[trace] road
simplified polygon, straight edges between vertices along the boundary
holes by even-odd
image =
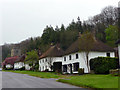
[[[56,82],[56,79],[46,79],[30,76],[29,76],[25,74],[21,74],[9,72],[2,72],[2,88],[78,88],[80,87],[73,86],[71,85],[58,82]],[[84,90],[83,88],[82,90]]]

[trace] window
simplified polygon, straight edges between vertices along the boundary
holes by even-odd
[[[63,65],[63,72],[67,72],[67,65]]]
[[[79,58],[77,53],[76,55],[76,59],[78,59]]]
[[[43,58],[43,62],[44,64],[44,60]]]
[[[69,60],[71,60],[71,54],[69,57]]]
[[[74,70],[74,71],[78,71],[79,65],[79,63],[75,63],[73,64]]]
[[[110,57],[110,53],[107,53],[107,57]]]
[[[66,61],[66,57],[64,57],[64,61]]]
[[[47,58],[46,61],[47,63]]]

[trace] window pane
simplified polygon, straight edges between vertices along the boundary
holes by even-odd
[[[69,60],[71,60],[71,54],[69,57]]]
[[[64,61],[66,61],[66,57],[64,57]]]

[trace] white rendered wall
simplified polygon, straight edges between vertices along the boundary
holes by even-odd
[[[50,71],[52,71],[49,64],[48,63],[49,63],[49,59],[51,58],[47,57],[45,58],[43,58],[39,60],[39,71],[45,71],[47,69]],[[52,57],[51,60],[52,58],[51,62],[52,60],[51,64],[53,65],[54,62],[62,62],[62,57]],[[46,61],[47,58],[47,62]]]
[[[18,62],[14,64],[14,69],[19,69],[23,67],[24,67],[24,62]]]
[[[62,65],[65,65],[72,64],[72,71],[73,69],[73,63],[79,62],[79,68],[84,68],[85,73],[88,73],[87,64],[86,66],[85,59],[86,61],[85,53],[81,52],[81,54],[79,51],[78,53],[75,53],[63,56]],[[90,52],[89,55],[89,61],[91,58],[100,57],[101,56],[102,57],[106,57],[107,55],[106,54],[107,52]],[[109,52],[110,53],[110,57],[115,57],[115,56],[114,52]],[[70,68],[67,67],[67,73],[70,73]],[[80,58],[76,59],[76,54],[78,54],[78,57]],[[69,56],[71,55],[71,60],[69,60]],[[64,57],[66,57],[66,61],[64,61]],[[74,72],[72,73],[76,73],[78,72]]]
[[[6,67],[7,68],[11,68],[14,67],[10,64],[7,64]]]
[[[30,68],[29,64],[25,64],[25,70],[30,70],[31,66]]]

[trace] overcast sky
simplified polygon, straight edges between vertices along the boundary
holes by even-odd
[[[0,0],[0,45],[6,43],[17,43],[26,39],[30,37],[34,37],[41,36],[46,25],[51,25],[55,27],[57,24],[60,28],[61,24],[63,24],[66,26],[74,19],[76,22],[76,18],[79,16],[81,20],[81,21],[86,20],[90,17],[100,13],[102,9],[106,6],[112,5],[113,6],[118,6],[118,1],[120,0]]]

